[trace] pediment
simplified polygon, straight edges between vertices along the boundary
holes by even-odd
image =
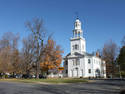
[[[88,56],[86,57],[90,56],[88,57],[94,56],[94,55],[84,52],[83,54],[76,52],[73,54],[70,53],[65,56],[64,59],[69,58],[82,58]]]
[[[73,53],[75,54],[71,54],[67,55],[67,58],[80,58],[84,57],[84,55],[77,52]]]

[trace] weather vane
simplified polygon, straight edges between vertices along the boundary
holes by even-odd
[[[77,20],[79,17],[79,13],[77,12],[75,12],[76,18]]]

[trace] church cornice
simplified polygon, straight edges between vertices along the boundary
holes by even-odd
[[[76,38],[72,38],[69,40],[73,41],[82,39],[85,40],[83,37],[78,37]]]

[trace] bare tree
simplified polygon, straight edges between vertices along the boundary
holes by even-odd
[[[9,74],[12,70],[10,69],[12,69],[11,58],[10,48],[8,47],[4,48],[2,48],[0,52],[0,71],[1,73],[5,73],[9,72]]]
[[[103,58],[106,62],[106,68],[107,76],[111,76],[110,75],[112,76],[114,74],[115,68],[114,70],[115,66],[114,67],[115,63],[115,60],[117,55],[118,49],[116,44],[111,40],[109,40],[109,41],[105,43],[103,48],[102,55]]]
[[[43,20],[36,18],[31,21],[28,21],[26,24],[26,25],[30,32],[31,30],[33,37],[34,41],[33,39],[34,43],[34,49],[33,53],[34,57],[34,61],[36,64],[36,78],[39,78],[40,68],[40,62],[42,54],[43,48],[43,43],[45,36],[45,31],[43,25]]]
[[[2,68],[1,68],[5,74],[5,72],[7,72],[12,73],[10,72],[15,72],[15,74],[18,70],[18,66],[19,62],[18,63],[19,57],[19,52],[17,47],[18,45],[18,39],[19,39],[18,35],[14,34],[11,32],[6,32],[8,33],[4,33],[4,35],[3,35],[1,40],[0,41],[0,56],[1,54],[0,58],[1,62],[0,60]]]
[[[22,64],[24,71],[23,69],[23,73],[27,73],[25,74],[29,75],[31,70],[32,70],[32,66],[34,61],[33,61],[34,59],[33,55],[34,57],[34,43],[33,38],[30,34],[28,37],[23,39],[23,43],[22,56]]]
[[[19,73],[20,73],[21,69],[20,68],[20,62],[21,64],[20,59],[20,53],[18,49],[18,47],[19,35],[17,34],[13,34],[12,38],[11,42],[12,40],[11,44],[12,42],[11,47],[11,52],[12,50],[11,55],[11,62],[13,67],[12,71],[13,69],[13,75]]]

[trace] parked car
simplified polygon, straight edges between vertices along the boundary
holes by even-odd
[[[22,77],[23,78],[27,79],[28,78],[32,78],[32,75],[28,74],[23,74]]]
[[[41,79],[45,79],[48,78],[44,75],[40,74],[39,77]]]

